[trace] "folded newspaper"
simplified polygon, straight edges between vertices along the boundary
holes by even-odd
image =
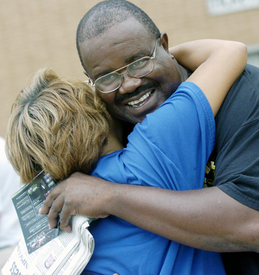
[[[56,185],[50,177],[42,172],[30,183],[25,186],[13,195],[12,199],[15,206],[22,229],[24,237],[18,244],[1,271],[3,275],[11,274],[28,275],[53,275],[58,274],[77,275],[81,273],[89,261],[93,253],[94,247],[94,240],[88,229],[91,220],[82,216],[73,216],[71,220],[72,230],[69,234],[57,228],[53,229],[48,229],[48,220],[46,215],[39,215],[38,212],[50,190]]]

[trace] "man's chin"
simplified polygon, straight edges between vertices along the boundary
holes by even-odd
[[[142,121],[146,116],[148,114],[154,112],[157,108],[158,110],[159,105],[157,101],[153,99],[154,100],[150,100],[140,107],[136,107],[136,108],[133,107],[127,108],[127,113],[128,113],[126,121],[128,121],[135,124]],[[125,111],[124,115],[126,113]]]
[[[147,114],[151,113],[157,109],[158,108],[154,107],[141,112],[134,112],[128,113],[125,117],[125,112],[123,117],[121,117],[121,120],[123,120],[130,123],[135,124],[136,124],[143,121],[146,117]]]

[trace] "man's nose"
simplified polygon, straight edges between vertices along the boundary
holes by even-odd
[[[136,78],[131,76],[129,76],[127,72],[124,72],[122,75],[123,78],[122,83],[119,89],[119,93],[121,94],[130,93],[132,92],[142,84],[142,80],[140,78]]]

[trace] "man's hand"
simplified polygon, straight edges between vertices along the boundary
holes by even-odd
[[[51,192],[48,196],[39,212],[41,214],[48,214],[49,226],[53,229],[57,224],[58,217],[60,214],[60,228],[67,232],[71,232],[71,228],[69,221],[72,215],[83,215],[92,218],[106,218],[109,214],[104,209],[106,204],[105,203],[108,198],[108,193],[112,193],[111,188],[114,184],[95,177],[88,176],[78,172],[73,174],[67,179],[58,183],[58,184]]]

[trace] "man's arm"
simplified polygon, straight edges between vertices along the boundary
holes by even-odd
[[[84,215],[95,218],[102,218],[110,215],[114,215],[135,225],[164,237],[183,244],[205,250],[220,252],[251,251],[259,252],[259,212],[248,207],[236,201],[216,187],[207,188],[199,190],[183,191],[175,191],[150,187],[111,183],[104,180],[79,173],[75,173],[69,178],[58,185],[48,197],[44,205],[41,210],[42,215],[48,213],[50,206],[52,206],[48,215],[51,227],[56,225],[57,213],[63,208],[60,227],[70,232],[69,220],[70,216],[76,214]]]

